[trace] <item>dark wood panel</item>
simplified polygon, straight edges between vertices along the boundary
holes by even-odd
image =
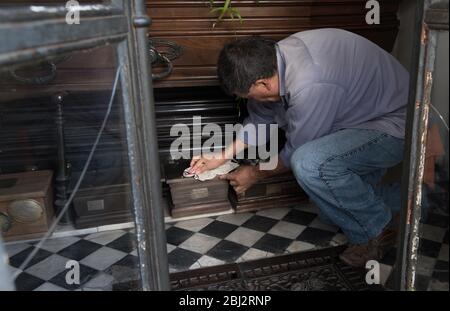
[[[166,87],[218,85],[215,65],[219,51],[225,43],[238,37],[253,35],[265,36],[276,40],[280,40],[299,31],[321,28],[342,28],[359,34],[369,39],[388,51],[392,50],[395,40],[399,23],[396,14],[398,7],[399,0],[390,0],[380,1],[381,15],[381,25],[368,25],[365,20],[365,16],[368,11],[365,7],[366,1],[360,0],[352,0],[284,1],[280,0],[262,1],[234,1],[233,6],[239,10],[244,19],[241,23],[236,20],[225,19],[214,26],[218,14],[211,14],[207,1],[192,1],[160,0],[158,1],[147,1],[147,11],[153,22],[149,29],[149,33],[151,37],[172,41],[182,46],[184,51],[181,57],[174,61],[174,70],[170,76],[154,83],[155,88]]]
[[[226,42],[238,37],[253,35],[265,36],[276,40],[280,40],[296,32],[310,29],[335,27],[345,29],[362,35],[389,51],[393,48],[399,23],[396,15],[399,0],[388,0],[380,1],[381,25],[369,25],[365,23],[366,1],[360,0],[276,1],[233,1],[233,5],[238,8],[244,19],[242,23],[236,20],[225,19],[212,28],[217,16],[209,13],[208,1],[198,0],[187,1],[167,0],[149,1],[147,3],[147,11],[153,20],[148,32],[151,37],[172,41],[182,46],[184,51],[182,55],[174,61],[174,69],[170,76],[154,83],[155,88],[193,86],[218,85],[215,66],[219,51]],[[50,94],[61,88],[84,91],[110,89],[115,67],[115,56],[113,47],[106,47],[85,53],[80,53],[59,64],[56,79],[47,85],[37,87],[20,85],[16,81],[0,82],[0,95],[4,98],[2,88],[15,89],[23,93],[27,88],[39,94]],[[55,1],[39,1],[39,3],[59,2]],[[155,67],[154,72],[160,72],[161,68]]]

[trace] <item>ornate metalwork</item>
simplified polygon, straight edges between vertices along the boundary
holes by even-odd
[[[24,68],[15,69],[10,71],[10,75],[17,81],[23,84],[32,85],[42,85],[50,83],[56,76],[56,72],[57,72],[55,63],[50,61],[44,61],[39,64],[32,67],[26,67],[27,71],[31,69],[31,72],[36,71],[45,71],[45,73],[40,75],[32,76],[25,76],[24,73],[20,73],[20,70],[23,70]],[[29,75],[29,72],[26,73]]]
[[[203,290],[254,291],[298,291],[327,290],[339,291],[379,289],[381,287],[373,285],[369,286],[365,281],[365,270],[354,269],[341,263],[337,256],[346,246],[340,246],[329,248],[291,254],[236,264],[231,264],[194,270],[172,274],[172,290],[190,290],[199,291]]]
[[[152,79],[155,80],[163,79],[170,75],[173,69],[172,61],[176,59],[181,56],[183,52],[183,48],[175,42],[157,38],[152,38],[148,37],[149,47],[149,52],[150,60],[152,65],[162,65],[166,67],[166,69],[159,73],[152,73]]]
[[[21,223],[31,223],[36,221],[40,219],[44,214],[44,208],[38,201],[31,199],[27,199],[25,200],[17,200],[10,203],[8,207],[8,213],[11,218],[15,221]]]
[[[49,60],[42,61],[37,64],[33,64],[32,66],[21,67],[14,69],[10,71],[10,75],[17,81],[23,84],[30,85],[44,85],[49,83],[55,79],[57,74],[57,64],[68,59],[70,56],[59,57],[53,58]],[[20,73],[20,71],[25,69],[26,73]],[[35,75],[29,75],[35,72]],[[44,71],[44,74],[39,72]]]

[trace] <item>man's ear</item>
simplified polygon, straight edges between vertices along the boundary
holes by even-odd
[[[259,79],[254,82],[254,86],[260,89],[262,88],[265,91],[270,91],[271,89],[271,84],[270,84],[268,79]]]

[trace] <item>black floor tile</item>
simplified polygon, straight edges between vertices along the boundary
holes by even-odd
[[[80,275],[79,284],[68,284],[66,280],[66,276],[69,271],[70,270],[67,270],[63,271],[48,281],[51,283],[69,290],[75,290],[79,288],[93,278],[99,271],[95,269],[88,267],[84,265],[80,264]]]
[[[226,237],[238,228],[238,226],[231,224],[215,220],[209,224],[201,230],[199,232],[207,235],[222,239]]]
[[[285,221],[291,222],[293,223],[306,226],[310,224],[317,216],[318,218],[317,214],[293,209],[282,219]]]
[[[449,262],[438,260],[435,265],[433,274],[432,275],[433,278],[438,280],[441,282],[449,282]]]
[[[113,276],[115,283],[127,282],[133,280],[139,280],[140,276],[139,271],[139,261],[138,257],[129,254],[105,270],[104,272],[108,274]]]
[[[279,221],[274,219],[262,216],[256,215],[255,215],[245,222],[242,226],[251,229],[259,231],[266,232],[270,230],[277,222]]]
[[[85,240],[81,240],[65,248],[58,252],[58,254],[64,257],[79,261],[97,250],[103,246],[97,243]]]
[[[131,233],[127,233],[108,244],[107,245],[107,246],[114,249],[119,250],[123,252],[128,253],[132,252],[136,247],[136,236]]]
[[[431,278],[432,277],[425,276],[418,274],[416,274],[415,283],[414,285],[416,290],[419,291],[426,291],[428,288]]]
[[[444,215],[432,213],[430,212],[428,213],[427,213],[424,219],[423,223],[439,227],[444,228],[448,228],[449,224],[449,217]]]
[[[436,209],[440,211],[445,211],[445,209],[443,205],[446,202],[448,202],[448,192],[442,192],[440,193],[429,193],[427,196],[431,211],[432,211]]]
[[[168,253],[168,259],[169,267],[179,270],[188,270],[190,266],[195,263],[198,259],[202,257],[202,255],[191,251],[179,248],[174,249],[169,255]]]
[[[29,274],[25,272],[23,272],[16,278],[15,282],[16,290],[21,291],[31,291],[35,289],[44,283],[45,281],[41,279]]]
[[[309,227],[302,231],[302,232],[297,238],[297,240],[305,242],[316,245],[321,245],[328,244],[334,236],[335,234],[336,233],[316,228]]]
[[[281,254],[285,252],[285,251],[289,246],[292,242],[293,240],[282,237],[277,236],[270,234],[266,234],[259,240],[253,245],[253,248],[276,254]]]
[[[441,247],[441,243],[421,238],[419,242],[419,254],[434,258],[437,258],[440,252]]]
[[[108,271],[108,272],[110,271],[112,266],[120,266],[129,268],[133,269],[135,268],[137,269],[139,264],[139,260],[137,256],[129,255],[126,256],[117,262],[109,268],[105,270],[105,272]]]
[[[234,262],[246,252],[249,248],[240,244],[225,240],[223,240],[207,252],[207,255],[226,262]]]
[[[183,229],[176,227],[172,227],[166,230],[166,235],[167,243],[177,246],[184,242],[194,234],[194,232]]]
[[[396,258],[397,249],[395,248],[393,248],[387,252],[385,256],[384,256],[380,262],[380,263],[392,266],[395,264]]]
[[[9,258],[10,265],[17,268],[25,261],[28,256],[34,249],[34,247],[30,247],[13,256]],[[35,256],[33,258],[25,268],[25,269],[32,266],[33,265],[40,262],[48,257],[52,255],[52,253],[42,249],[39,249]]]

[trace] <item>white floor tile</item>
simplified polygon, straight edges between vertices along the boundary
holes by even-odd
[[[56,238],[50,239],[44,242],[44,243],[41,247],[42,249],[55,253],[71,245],[80,240],[80,238],[71,236],[70,237]]]
[[[280,220],[289,213],[292,209],[290,208],[274,208],[270,209],[265,209],[260,211],[256,213],[257,215],[275,219]]]
[[[37,287],[39,288],[34,289],[34,291],[66,291],[68,290],[64,288],[53,284],[48,282],[47,282]]]
[[[214,221],[213,219],[209,218],[199,218],[201,219],[196,219],[178,222],[173,226],[191,231],[198,232],[209,224]]]
[[[127,255],[127,254],[121,251],[107,247],[102,247],[88,256],[84,258],[80,263],[98,270],[103,270],[109,267]]]
[[[273,256],[274,254],[256,249],[252,248],[251,248],[243,254],[237,261],[237,262],[241,262],[259,259]]]
[[[31,245],[27,243],[18,243],[14,244],[9,244],[5,245],[5,250],[9,257],[11,257],[17,254],[30,247]]]
[[[126,233],[124,230],[114,230],[112,231],[108,231],[98,232],[90,235],[84,238],[86,240],[100,244],[105,245],[115,240],[120,237]]]
[[[108,225],[98,227],[98,232],[116,230],[125,229],[134,228],[135,226],[134,222],[126,222],[128,223],[123,223]]]
[[[212,248],[218,243],[220,242],[220,239],[199,233],[196,233],[188,239],[178,246],[181,248],[189,250],[197,253],[204,254],[210,250]]]
[[[417,269],[417,274],[419,274],[425,276],[431,276],[433,272],[436,261],[436,260],[437,259],[426,256],[420,255],[418,256]]]
[[[393,270],[393,267],[389,265],[384,264],[380,264],[380,284],[384,286],[386,283],[386,282]]]
[[[298,241],[293,241],[290,246],[286,249],[287,253],[291,253],[300,252],[313,249],[314,247],[315,249],[315,245],[306,242]]]
[[[85,284],[83,285],[82,290],[85,291],[96,291],[94,290],[103,291],[111,291],[114,280],[113,276],[110,275],[105,273],[100,273]]]
[[[232,224],[239,226],[246,222],[246,221],[254,215],[253,213],[234,213],[236,214],[231,214],[219,216],[216,220]]]
[[[167,243],[167,253],[168,253],[172,252],[175,248],[176,250],[176,246],[175,246],[171,244]]]
[[[280,221],[268,231],[268,233],[279,236],[291,239],[294,239],[298,237],[302,231],[306,229],[306,226],[295,224],[290,222]]]
[[[330,244],[334,246],[346,244],[348,241],[347,237],[343,234],[341,233],[337,233],[332,239],[332,240]]]
[[[226,240],[232,241],[237,243],[243,245],[250,247],[254,245],[264,234],[263,232],[258,231],[242,227],[240,227],[234,231],[229,235],[226,238]]]
[[[430,291],[444,291],[448,292],[449,290],[449,282],[440,282],[440,281],[436,279],[432,279],[430,282],[428,289]]]
[[[26,269],[25,272],[44,280],[48,281],[55,276],[66,269],[66,264],[70,259],[61,256],[56,254],[53,254],[42,261]]]
[[[138,253],[137,249],[135,249],[129,254],[133,256],[138,256]]]
[[[441,243],[443,240],[447,229],[439,227],[425,224],[421,224],[421,227],[419,233],[420,237],[433,241]]]
[[[225,262],[209,256],[205,255],[204,255],[188,269],[196,269],[206,267],[215,266],[225,264]]]

